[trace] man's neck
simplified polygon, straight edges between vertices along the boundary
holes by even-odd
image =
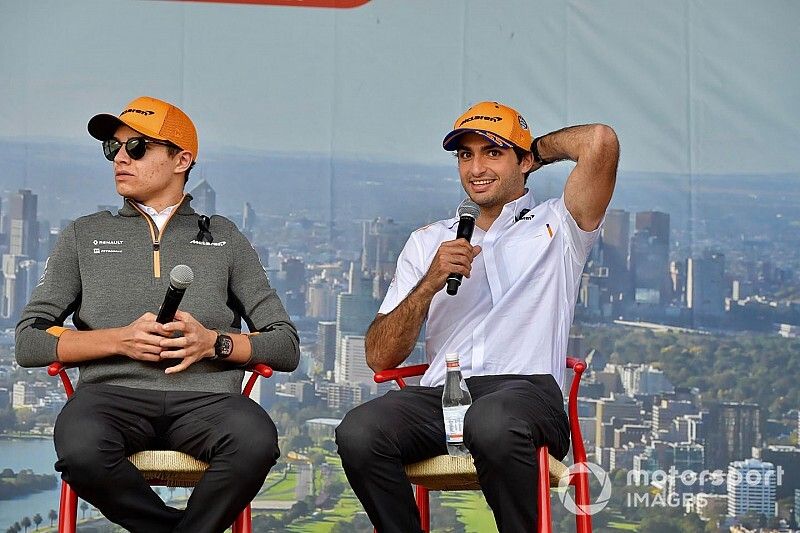
[[[174,206],[180,203],[184,195],[183,190],[179,195],[175,195],[164,198],[150,199],[138,203],[153,209],[159,213],[170,206]]]

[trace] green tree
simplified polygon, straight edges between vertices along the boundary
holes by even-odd
[[[300,433],[291,438],[290,445],[290,449],[298,451],[304,451],[313,445],[313,441],[308,435]]]
[[[51,509],[48,513],[48,518],[50,521],[50,526],[52,529],[55,520],[58,518],[58,513],[53,509]]]
[[[89,507],[88,503],[84,501],[81,501],[80,507],[82,514],[82,519],[85,519],[85,514]]]
[[[36,526],[36,531],[38,531],[40,525],[43,521],[43,520],[42,516],[38,513],[36,513],[33,518],[33,521]]]
[[[23,526],[24,530],[25,533],[27,533],[27,529],[32,525],[31,519],[27,516],[25,516],[21,521],[21,525]]]

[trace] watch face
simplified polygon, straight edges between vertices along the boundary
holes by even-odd
[[[232,353],[233,347],[233,342],[230,336],[220,334],[218,337],[215,348],[216,356],[223,358],[228,357]]]

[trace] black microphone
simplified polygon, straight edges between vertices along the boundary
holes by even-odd
[[[175,315],[186,289],[193,282],[193,272],[189,266],[180,264],[174,267],[170,273],[170,283],[156,320],[158,323],[165,324],[174,320]]]
[[[464,199],[458,209],[459,223],[457,229],[456,239],[463,238],[469,242],[472,236],[476,220],[480,213],[480,207],[469,199]],[[462,281],[462,274],[458,273],[451,273],[447,279],[447,287],[446,292],[450,295],[456,295],[459,287]]]

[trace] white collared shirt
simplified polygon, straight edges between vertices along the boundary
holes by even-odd
[[[173,211],[177,208],[181,203],[166,207],[163,211],[159,212],[153,208],[137,202],[136,203],[139,207],[151,217],[158,228],[160,233]]]
[[[586,232],[581,230],[565,206],[563,196],[536,205],[531,191],[527,191],[524,196],[505,205],[500,215],[486,232],[476,226],[471,242],[481,246],[482,250],[474,259],[470,278],[464,278],[456,296],[450,296],[443,290],[436,294],[430,305],[426,326],[425,344],[429,368],[420,381],[423,386],[439,386],[445,381],[445,353],[458,352],[463,376],[517,374],[521,375],[552,374],[559,386],[563,386],[567,345],[583,267],[599,231]],[[399,257],[395,276],[378,313],[388,314],[404,299],[426,273],[441,243],[455,238],[458,217],[432,223],[413,232]],[[530,210],[517,222],[517,217],[524,208]]]

